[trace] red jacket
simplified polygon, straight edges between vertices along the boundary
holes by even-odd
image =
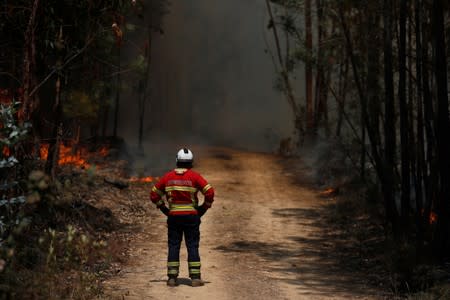
[[[165,174],[154,186],[151,191],[150,196],[151,200],[158,208],[165,204],[162,198],[165,194],[169,205],[169,215],[197,215],[198,201],[197,194],[199,190],[204,196],[203,208],[208,209],[214,200],[214,190],[208,182],[199,174],[191,169],[177,168]]]

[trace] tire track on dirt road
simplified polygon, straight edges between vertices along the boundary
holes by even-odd
[[[321,235],[327,224],[320,225],[320,214],[326,201],[318,197],[318,193],[308,187],[294,184],[292,178],[302,171],[293,166],[289,174],[278,163],[280,158],[273,155],[245,152],[219,148],[194,150],[199,163],[196,167],[216,189],[216,199],[211,210],[202,218],[200,251],[202,262],[202,276],[206,283],[203,287],[193,288],[189,285],[185,246],[181,249],[180,286],[172,288],[165,285],[167,239],[165,218],[153,209],[148,223],[136,237],[134,250],[128,263],[119,274],[105,283],[107,299],[320,299],[381,299],[374,290],[367,287],[358,275],[342,269],[336,262],[329,242]]]

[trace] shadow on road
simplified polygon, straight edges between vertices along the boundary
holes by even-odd
[[[192,286],[192,282],[190,278],[180,277],[177,280],[177,285],[191,286]],[[149,280],[149,282],[154,283],[166,283],[167,280],[163,280],[157,279],[159,280],[154,279],[156,280]],[[212,282],[203,280],[203,283],[206,285]]]
[[[291,235],[284,238],[284,242],[238,241],[217,247],[216,250],[239,253],[255,254],[269,263],[261,268],[263,270],[267,267],[270,274],[274,279],[288,284],[297,286],[300,295],[307,296],[314,290],[314,296],[342,296],[349,295],[356,297],[376,296],[382,298],[387,296],[381,296],[379,282],[375,279],[377,270],[376,265],[381,263],[379,261],[367,259],[366,241],[370,236],[363,237],[359,240],[338,225],[333,223],[335,219],[335,208],[333,203],[320,208],[292,208],[274,209],[271,214],[283,224],[295,224],[296,228],[308,230],[297,235]],[[379,239],[375,243],[382,243]],[[275,275],[280,273],[285,276]]]

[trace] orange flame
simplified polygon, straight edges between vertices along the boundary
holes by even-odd
[[[429,218],[428,218],[430,226],[431,225],[432,225],[436,223],[438,219],[438,215],[435,212],[431,211],[430,210]],[[423,215],[425,214],[425,210],[423,208],[421,211],[422,216]]]
[[[134,177],[130,177],[129,181],[132,182],[137,182],[148,183],[153,182],[154,178],[152,176],[144,177],[138,177],[132,176]]]
[[[9,89],[1,89],[0,87],[0,103],[3,104],[8,105],[12,103],[12,98],[13,98],[11,94],[10,93]]]
[[[89,167],[89,165],[81,156],[80,152],[78,152],[74,154],[72,150],[72,147],[67,147],[63,145],[60,145],[59,160],[59,164],[71,164],[76,165],[82,167]]]
[[[109,151],[110,150],[106,147],[103,147],[99,149],[98,152],[100,156],[105,157],[108,155]]]
[[[429,217],[429,222],[431,224],[429,225],[434,224],[436,223],[438,218],[437,214],[432,211],[431,210]]]
[[[9,157],[11,153],[10,154],[10,149],[6,146],[4,146],[2,152],[3,156],[5,157]]]
[[[81,167],[89,167],[89,165],[86,160],[81,157],[81,151],[76,152],[78,153],[73,153],[72,148],[72,147],[61,144],[59,150],[59,155],[58,164],[62,165],[67,164],[75,165]],[[40,151],[40,158],[44,160],[46,160],[48,156],[48,152],[49,146],[48,144],[45,144],[41,146]]]
[[[338,194],[339,190],[338,188],[329,188],[319,193],[321,196],[325,197],[329,197],[334,196]]]
[[[45,145],[41,145],[39,151],[40,152],[39,155],[42,160],[46,160],[48,156],[48,149],[49,145],[47,144],[43,144]]]

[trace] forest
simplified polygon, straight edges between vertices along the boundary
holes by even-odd
[[[52,0],[3,0],[0,6],[0,299],[76,299],[109,298],[103,282],[119,273],[117,265],[125,264],[124,249],[132,229],[123,229],[135,220],[143,221],[148,213],[148,191],[168,159],[154,156],[160,143],[179,144],[173,128],[179,127],[209,146],[236,148],[231,138],[210,138],[216,127],[201,133],[204,123],[224,128],[238,122],[235,116],[247,112],[233,107],[223,94],[234,89],[225,84],[205,97],[210,103],[201,103],[190,94],[213,90],[219,81],[231,82],[211,70],[197,87],[187,87],[192,81],[181,82],[170,92],[170,75],[165,69],[189,68],[189,64],[163,65],[160,44],[169,38],[174,28],[166,28],[166,18],[190,12],[189,5],[165,0],[60,1]],[[338,0],[261,0],[244,10],[261,9],[264,19],[252,35],[265,35],[265,48],[255,48],[271,66],[272,90],[276,91],[275,107],[286,107],[288,113],[279,116],[291,129],[275,137],[267,130],[262,143],[274,143],[255,150],[270,153],[282,161],[305,160],[320,146],[321,158],[312,165],[321,175],[314,186],[327,187],[326,195],[354,202],[369,212],[370,221],[379,224],[380,245],[367,250],[385,256],[384,298],[445,299],[450,295],[450,141],[448,58],[450,53],[450,4],[443,0]],[[193,37],[191,45],[167,44],[177,56],[189,61],[197,50]],[[207,54],[207,47],[198,60],[206,70],[219,68]],[[213,6],[228,5],[202,1],[193,1],[205,9],[201,13],[212,18]],[[245,131],[250,125],[243,123],[235,125],[250,142],[254,135]],[[233,121],[209,116],[226,109]],[[258,86],[257,78],[242,77],[248,87]],[[257,129],[275,127],[262,117]],[[128,205],[123,213],[113,202],[116,198]],[[235,99],[257,106],[266,107],[254,99]],[[131,121],[134,127],[131,140],[124,129]],[[224,36],[224,43],[211,48],[211,52],[228,46]],[[227,154],[220,153],[215,158],[232,161]],[[142,160],[152,159],[152,172]],[[179,21],[174,30],[190,26]],[[239,14],[240,18],[253,19],[257,14],[252,15]],[[132,196],[147,198],[133,203]],[[161,143],[157,135],[170,136]],[[231,11],[240,9],[234,0]],[[212,46],[212,37],[204,43]],[[202,34],[209,35],[206,25]],[[239,36],[235,31],[226,35]]]
[[[448,37],[448,5],[440,1],[315,1],[313,8],[311,1],[272,1],[279,5],[276,13],[271,12],[269,27],[273,32],[277,50],[273,53],[275,66],[280,78],[279,86],[292,109],[297,130],[302,139],[313,139],[319,134],[335,139],[344,147],[361,148],[352,154],[362,180],[368,183],[375,181],[379,186],[386,219],[390,230],[397,238],[414,239],[417,244],[418,253],[428,253],[438,260],[444,260],[449,255],[448,192],[449,169],[448,152],[448,79],[447,75]],[[305,63],[305,102],[299,102],[293,88],[291,75],[300,62]],[[304,19],[304,34],[300,31],[296,22],[301,13]],[[329,110],[332,105],[336,107],[337,113],[332,122]],[[281,45],[279,35],[285,36],[285,46]],[[344,136],[342,130],[344,126],[350,127]],[[267,5],[270,12],[274,5],[268,1]],[[317,19],[313,23],[313,10]]]

